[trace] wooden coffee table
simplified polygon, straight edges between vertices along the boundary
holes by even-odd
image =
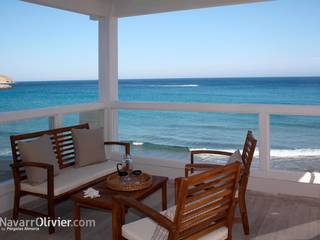
[[[99,191],[101,196],[97,198],[84,198],[82,190],[72,196],[74,203],[75,209],[74,216],[74,220],[79,220],[81,219],[80,215],[80,211],[81,207],[105,210],[112,210],[113,205],[112,196],[118,195],[122,195],[133,198],[139,201],[144,199],[153,193],[160,189],[162,190],[162,208],[163,210],[167,209],[167,184],[168,178],[159,176],[152,176],[152,185],[145,189],[136,191],[126,192],[122,191],[118,191],[107,188],[106,181],[104,180],[91,187]],[[75,226],[75,239],[80,240],[81,236],[81,229],[79,226]]]

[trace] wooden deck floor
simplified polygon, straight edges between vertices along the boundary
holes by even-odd
[[[316,199],[302,198],[278,195],[276,196],[253,192],[248,192],[247,201],[251,230],[251,235],[247,237],[243,235],[241,225],[239,224],[234,225],[233,234],[233,239],[277,240],[312,239],[320,239],[320,200]],[[96,226],[93,228],[84,228],[82,231],[82,239],[95,240],[101,239],[106,240],[111,239],[111,214],[109,211],[103,212],[90,209],[82,209],[82,217],[85,219],[96,219]],[[9,232],[0,231],[0,239],[12,240],[19,239],[57,239],[61,240],[66,239],[74,239],[73,228],[58,228],[55,234],[51,235],[47,235],[47,230],[44,228],[38,231]],[[56,216],[65,219],[72,219],[73,213],[73,205],[72,201],[66,201],[56,207]],[[160,210],[161,202],[161,196],[159,191],[145,200],[146,204]],[[130,211],[127,217],[128,222],[141,217],[136,212]],[[169,206],[173,204],[173,188],[171,183],[168,190]],[[33,208],[40,209],[46,209],[42,201],[36,204],[33,204]],[[10,216],[10,212],[0,217]],[[23,218],[30,219],[29,217],[21,216]]]

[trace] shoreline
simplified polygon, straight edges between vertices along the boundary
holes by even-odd
[[[0,83],[0,89],[8,89],[12,88],[12,86],[8,84],[4,84]]]

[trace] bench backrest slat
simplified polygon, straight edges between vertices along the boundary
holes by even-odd
[[[21,160],[21,155],[18,148],[18,141],[29,141],[37,138],[45,134],[50,136],[52,141],[53,146],[60,169],[65,168],[71,166],[75,164],[75,154],[74,145],[71,132],[72,129],[89,129],[89,123],[77,125],[67,127],[48,130],[30,133],[11,136],[10,137],[12,153],[13,161],[15,163],[19,163]],[[26,179],[25,169],[21,169],[20,174],[20,180]]]

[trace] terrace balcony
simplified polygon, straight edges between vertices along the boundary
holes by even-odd
[[[251,238],[259,240],[266,239],[320,239],[319,221],[320,217],[319,203],[320,193],[319,189],[320,173],[311,168],[306,171],[302,169],[292,169],[282,170],[275,167],[271,155],[272,146],[271,142],[271,119],[273,115],[298,116],[320,116],[320,106],[253,104],[221,104],[146,102],[126,102],[118,100],[118,83],[117,20],[122,17],[191,9],[255,2],[251,0],[211,0],[199,1],[189,0],[185,1],[179,0],[148,1],[142,0],[131,1],[127,0],[114,1],[100,0],[91,1],[85,0],[78,0],[76,5],[72,0],[61,1],[45,0],[27,0],[25,1],[84,14],[99,22],[99,102],[95,103],[11,112],[0,113],[0,125],[17,124],[17,129],[20,121],[47,121],[49,129],[63,127],[68,116],[77,114],[81,123],[87,122],[93,127],[103,127],[106,140],[119,140],[119,111],[125,110],[136,111],[149,111],[182,112],[246,114],[257,116],[258,127],[258,150],[249,181],[248,205],[249,217],[252,230]],[[170,154],[160,156],[142,155],[138,147],[133,147],[136,152],[133,157],[138,168],[153,174],[166,176],[171,179],[184,175],[184,166],[190,156],[186,156],[185,161],[178,159],[172,159]],[[9,168],[8,163],[8,161],[0,161],[0,216],[9,216],[13,203],[14,187],[12,179],[8,179]],[[103,239],[108,233],[111,240],[111,214],[86,211],[84,217],[97,219],[98,228],[84,230],[84,239]],[[72,206],[70,200],[57,207],[57,215],[66,218],[72,218]],[[73,239],[73,233],[71,229],[64,229],[51,236],[52,239]],[[25,239],[44,238],[47,233],[45,229],[38,232],[20,233]],[[157,194],[145,200],[157,209],[160,205],[160,198]],[[235,225],[234,232],[234,239],[251,239],[242,235],[241,226]],[[169,205],[173,203],[173,182],[169,186]],[[111,148],[109,153],[119,159],[120,155],[117,148]],[[35,198],[27,198],[25,204],[34,205]],[[13,234],[0,232],[7,239],[14,239]],[[139,217],[136,213],[130,212],[129,219],[135,219]],[[29,129],[19,129],[18,132],[33,132]],[[318,162],[314,161],[312,166],[316,169]],[[44,208],[40,202],[39,209]]]

